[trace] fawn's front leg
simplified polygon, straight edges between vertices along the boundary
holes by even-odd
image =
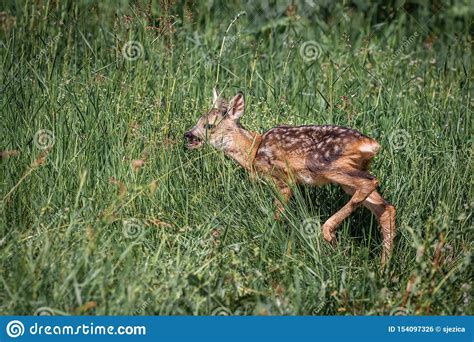
[[[275,212],[274,217],[276,220],[280,220],[281,215],[284,211],[285,210],[285,206],[288,202],[292,195],[292,191],[289,185],[285,182],[281,180],[277,179],[273,179],[275,184],[281,195],[282,199],[277,198],[273,201],[277,208]]]

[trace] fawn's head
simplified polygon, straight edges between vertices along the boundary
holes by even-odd
[[[196,149],[202,146],[206,141],[216,148],[224,149],[229,140],[229,133],[236,130],[239,126],[239,118],[243,115],[245,106],[243,93],[239,92],[231,101],[228,105],[215,88],[213,91],[213,108],[207,113],[201,116],[196,125],[191,129],[185,133],[186,146],[190,149]]]

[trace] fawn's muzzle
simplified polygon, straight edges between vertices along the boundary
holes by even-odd
[[[186,141],[186,147],[190,149],[199,147],[201,144],[203,142],[190,131],[189,131],[184,134],[184,137]]]

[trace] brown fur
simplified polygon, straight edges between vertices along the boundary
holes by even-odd
[[[377,153],[380,147],[376,141],[353,129],[330,125],[282,126],[273,128],[261,135],[247,130],[238,122],[244,111],[245,103],[243,93],[238,93],[228,105],[214,89],[214,108],[208,113],[200,118],[196,126],[185,134],[189,148],[199,148],[205,140],[237,161],[240,165],[252,173],[256,172],[272,180],[281,193],[281,199],[274,200],[277,207],[275,217],[279,218],[284,209],[284,205],[292,196],[291,185],[296,184],[321,185],[331,183],[340,184],[346,193],[352,196],[348,203],[326,221],[323,225],[323,238],[331,243],[335,243],[335,230],[358,206],[363,205],[373,212],[381,226],[383,241],[382,261],[384,265],[392,251],[395,234],[395,207],[383,199],[377,191],[378,182],[368,171],[370,162]]]

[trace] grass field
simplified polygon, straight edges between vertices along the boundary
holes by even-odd
[[[466,1],[394,4],[359,7],[350,2],[337,3],[274,1],[252,2],[139,2],[135,4],[80,1],[6,1],[0,7],[1,125],[0,314],[261,315],[379,315],[386,314],[449,315],[473,314],[471,270],[473,193],[472,9]],[[390,265],[382,271],[380,265],[381,238],[375,218],[365,209],[358,210],[338,230],[338,245],[335,249],[324,242],[319,225],[349,200],[337,185],[318,188],[298,187],[281,221],[273,220],[275,191],[269,185],[254,181],[232,161],[208,146],[196,152],[184,149],[183,135],[211,105],[212,89],[216,84],[229,99],[239,90],[245,91],[247,104],[243,125],[260,133],[279,124],[334,124],[352,127],[378,140],[383,147],[371,166],[384,196],[397,206],[398,236]]]

